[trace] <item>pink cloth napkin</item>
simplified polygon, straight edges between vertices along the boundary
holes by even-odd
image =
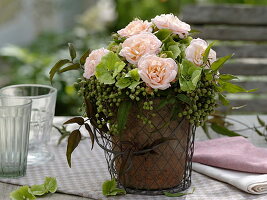
[[[246,139],[240,136],[236,137],[226,137],[215,139],[205,141],[195,142],[195,146],[193,158],[193,162],[196,162],[212,166],[217,167],[234,170],[245,172],[256,173],[267,173],[267,149],[261,148],[256,147],[252,144]]]

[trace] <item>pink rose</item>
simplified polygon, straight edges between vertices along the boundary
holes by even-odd
[[[138,72],[142,80],[149,86],[155,89],[159,89],[164,90],[170,87],[170,82],[172,82],[176,77],[178,69],[178,67],[176,63],[173,59],[169,58],[162,58],[155,55],[145,55],[139,60],[138,65]]]
[[[108,50],[104,48],[99,48],[101,49],[93,50],[86,59],[86,61],[84,65],[84,72],[83,76],[88,79],[95,74],[95,70],[96,66],[100,63],[102,57],[110,52]]]
[[[185,51],[186,57],[186,59],[190,61],[196,65],[199,66],[203,65],[203,55],[205,51],[208,46],[208,43],[205,41],[199,38],[195,39],[193,39],[188,47],[187,47]],[[209,54],[208,59],[211,65],[215,60],[216,62],[216,53],[214,50],[210,49],[210,53]]]
[[[160,51],[160,47],[162,43],[156,36],[151,33],[140,33],[142,34],[135,35],[128,38],[122,43],[122,48],[119,54],[120,55],[126,58],[126,59],[129,63],[136,64],[141,57],[146,54],[156,54]]]
[[[178,35],[179,35],[179,37],[183,39],[184,38],[188,35],[190,30],[191,30],[190,25],[184,22],[183,22],[177,17],[172,14],[163,14],[159,16],[157,16],[151,20],[157,27],[159,29],[168,29],[172,31],[174,33]]]
[[[146,32],[152,32],[151,22],[150,24],[147,20],[145,21],[137,19],[135,19],[135,20],[129,23],[126,27],[122,29],[117,32],[120,36],[124,37],[128,37],[139,34],[139,33]]]

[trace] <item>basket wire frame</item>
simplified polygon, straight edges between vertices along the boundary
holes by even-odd
[[[194,139],[196,127],[192,125],[184,118],[170,122],[170,107],[166,106],[167,109],[156,112],[156,120],[151,120],[153,129],[149,128],[147,124],[139,123],[134,120],[128,120],[125,131],[132,130],[133,134],[129,134],[125,138],[120,138],[102,132],[94,128],[95,139],[99,146],[104,150],[109,172],[112,178],[117,180],[119,187],[125,189],[127,193],[147,195],[160,195],[166,192],[175,193],[183,191],[189,188],[191,184],[192,158],[194,147]],[[136,113],[132,112],[127,119],[136,118]],[[142,145],[138,144],[138,140],[142,140]],[[166,140],[159,139],[164,137]],[[127,135],[124,131],[122,134]]]

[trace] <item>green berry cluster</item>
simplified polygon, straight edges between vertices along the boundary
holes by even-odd
[[[214,112],[215,106],[216,108],[216,103],[214,87],[214,83],[211,81],[209,81],[202,77],[203,78],[199,81],[197,89],[194,91],[185,93],[186,96],[190,99],[191,103],[191,105],[186,104],[183,110],[184,111],[182,111],[178,113],[178,117],[184,117],[189,120],[190,124],[194,124],[197,126],[201,126],[207,120],[209,115]],[[178,92],[182,92],[179,89]]]
[[[96,112],[95,116],[98,129],[99,128],[108,127],[110,134],[118,134],[117,112],[121,102],[127,100],[136,102],[142,110],[136,117],[145,124],[151,125],[153,123],[143,114],[147,112],[157,115],[154,111],[155,102],[154,100],[158,97],[165,97],[156,89],[148,88],[144,83],[140,83],[139,85],[132,89],[127,88],[121,89],[112,84],[112,85],[100,83],[95,77],[91,77],[89,80],[79,79],[75,85],[78,90],[78,94],[89,100],[95,107]],[[171,86],[174,88],[169,88],[170,90],[174,90],[175,94],[185,94],[189,100],[190,98],[190,104],[183,102],[179,102],[183,104],[181,111],[177,113],[179,118],[185,117],[192,125],[201,126],[207,119],[209,115],[213,112],[216,105],[215,98],[214,83],[205,79],[205,77],[202,77],[198,84],[196,90],[188,92],[184,92],[175,85]],[[127,70],[131,70],[132,66],[127,66],[127,69],[121,72],[116,79],[118,79],[125,74]],[[86,110],[85,105],[83,105],[82,110]]]
[[[154,90],[148,89],[144,83],[140,84],[133,89],[126,88],[122,89],[119,88],[114,85],[110,85],[101,83],[94,77],[92,77],[88,80],[78,79],[75,85],[78,91],[78,95],[83,96],[91,102],[95,106],[96,110],[95,118],[97,119],[97,127],[101,128],[108,125],[110,134],[118,134],[118,125],[116,121],[117,118],[116,115],[121,102],[125,100],[129,100],[133,101],[138,102],[144,106],[141,107],[145,110],[153,110],[153,100],[158,91],[159,90]],[[146,123],[151,124],[148,119],[138,118]],[[84,103],[80,111],[85,113],[86,108]],[[122,71],[120,75],[116,77],[118,79],[123,75],[124,71]]]

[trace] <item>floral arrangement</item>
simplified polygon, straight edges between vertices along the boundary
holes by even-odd
[[[183,22],[172,14],[163,14],[154,18],[150,21],[152,22],[135,19],[122,29],[112,35],[112,40],[108,47],[85,52],[80,59],[76,59],[76,52],[72,44],[69,44],[69,48],[71,59],[64,59],[57,62],[50,72],[51,81],[55,74],[71,70],[82,70],[83,76],[75,84],[78,90],[78,94],[84,97],[83,114],[88,119],[77,117],[65,122],[84,125],[88,131],[94,145],[94,135],[92,129],[86,122],[87,120],[96,129],[110,135],[120,135],[125,128],[131,107],[136,107],[140,109],[135,117],[144,123],[152,126],[151,120],[141,113],[148,111],[152,112],[167,105],[172,105],[171,120],[184,118],[196,126],[202,126],[218,105],[217,98],[224,105],[228,105],[229,101],[225,97],[224,93],[250,92],[230,82],[238,77],[228,74],[220,74],[219,70],[232,55],[217,58],[216,53],[212,48],[213,43],[209,44],[200,38],[193,39],[192,36],[194,32],[187,23]],[[81,135],[78,129],[69,134],[67,157],[70,165],[71,154],[80,142]],[[155,103],[156,99],[159,103]]]

